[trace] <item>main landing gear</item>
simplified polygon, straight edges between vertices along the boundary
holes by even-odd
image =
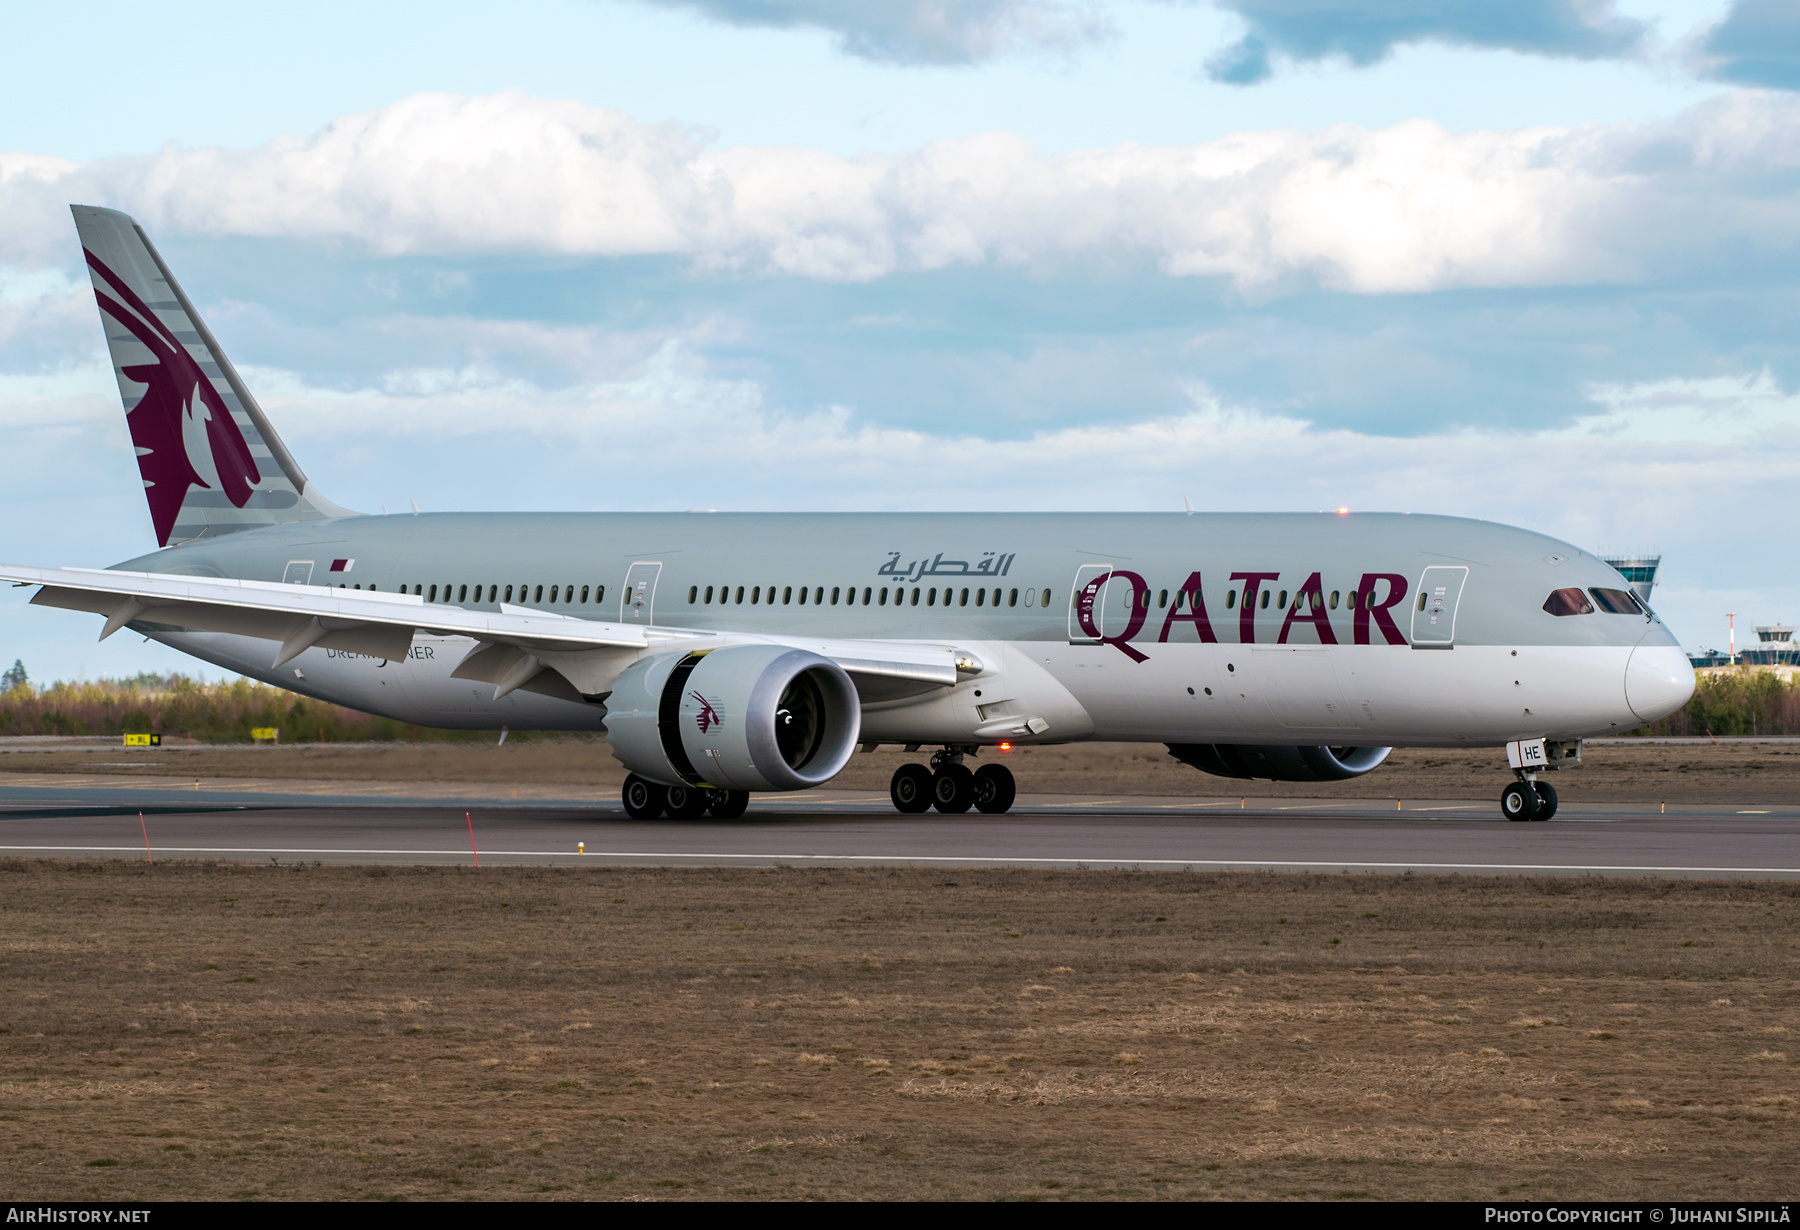
[[[627,777],[622,790],[622,800],[626,813],[634,820],[651,820],[666,813],[671,818],[679,820],[697,819],[708,814],[719,819],[736,819],[745,814],[749,800],[748,792],[681,786],[666,787],[633,774]]]
[[[931,768],[915,763],[906,764],[897,769],[890,783],[890,798],[898,811],[910,814],[922,813],[933,807],[946,814],[966,813],[971,807],[988,814],[1002,814],[1009,810],[1016,797],[1016,784],[1011,771],[1001,764],[987,764],[972,772],[963,762],[965,755],[974,752],[948,747],[932,756]]]

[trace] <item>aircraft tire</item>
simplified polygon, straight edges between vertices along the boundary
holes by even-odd
[[[918,814],[929,810],[933,802],[933,778],[931,772],[923,765],[913,763],[900,766],[894,773],[890,786],[890,798],[897,810],[907,814]]]
[[[1535,792],[1525,783],[1516,781],[1506,786],[1501,798],[1501,810],[1507,820],[1515,822],[1531,821],[1539,810],[1539,801]]]
[[[1003,814],[1009,810],[1016,797],[1016,784],[1013,774],[1004,765],[988,764],[975,771],[973,780],[974,802],[976,809],[986,814]]]
[[[707,792],[710,814],[717,819],[727,820],[740,818],[745,814],[750,800],[749,791],[711,790]]]
[[[663,814],[667,804],[667,788],[631,773],[622,786],[622,801],[627,815],[634,820],[652,820]]]
[[[1539,802],[1539,807],[1531,818],[1535,821],[1548,821],[1555,815],[1558,807],[1558,799],[1556,789],[1547,782],[1539,781],[1534,783]]]
[[[952,764],[946,766],[934,775],[932,783],[932,805],[944,814],[959,814],[968,811],[975,803],[974,774],[965,766]]]
[[[665,808],[670,818],[678,820],[695,820],[707,813],[711,803],[710,792],[704,789],[687,786],[666,787]]]

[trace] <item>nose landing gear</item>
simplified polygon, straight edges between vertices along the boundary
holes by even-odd
[[[890,798],[898,811],[909,814],[921,813],[933,807],[944,814],[962,814],[973,808],[987,814],[1002,814],[1009,810],[1016,797],[1016,785],[1012,773],[1004,765],[988,764],[973,772],[963,764],[964,756],[976,750],[947,747],[931,757],[931,768],[915,763],[902,765],[895,772],[890,784]]]
[[[1581,760],[1581,744],[1579,740],[1563,741],[1530,740],[1512,742],[1507,745],[1508,760],[1517,780],[1506,787],[1501,796],[1501,812],[1508,821],[1548,821],[1557,813],[1558,797],[1555,788],[1539,778],[1539,772],[1578,766]]]

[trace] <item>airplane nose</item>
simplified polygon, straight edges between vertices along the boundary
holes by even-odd
[[[1660,645],[1652,646],[1640,645],[1632,653],[1625,672],[1625,692],[1628,705],[1635,715],[1647,722],[1653,722],[1680,709],[1693,694],[1695,683],[1694,671],[1685,653],[1677,646]]]

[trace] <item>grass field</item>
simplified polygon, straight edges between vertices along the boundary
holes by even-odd
[[[0,861],[1,1183],[11,1199],[246,1198],[1573,1198],[1777,1198],[1795,1190],[1800,1006],[1794,963],[1800,886],[1742,882],[882,870],[374,869]]]

